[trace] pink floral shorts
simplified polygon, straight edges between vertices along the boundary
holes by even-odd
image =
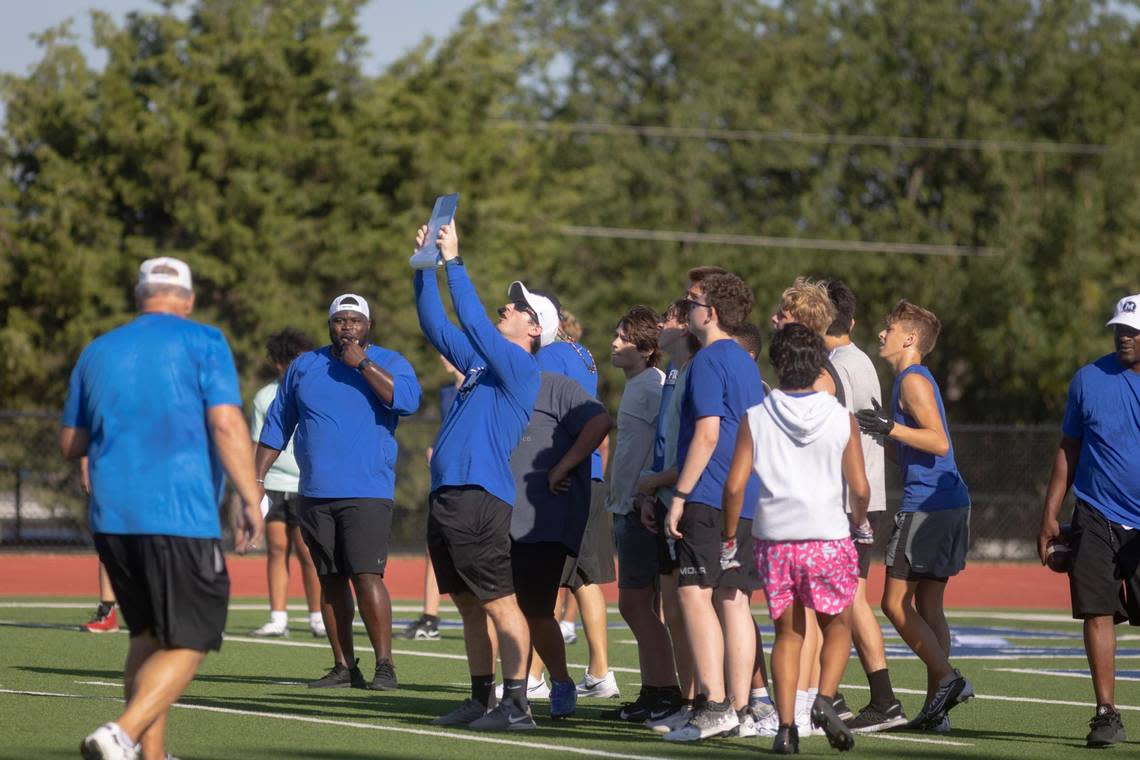
[[[754,556],[759,577],[766,595],[770,614],[773,620],[777,620],[794,601],[799,601],[803,606],[825,614],[837,614],[852,603],[858,586],[858,554],[850,537],[836,540],[775,541],[755,540],[754,545]]]

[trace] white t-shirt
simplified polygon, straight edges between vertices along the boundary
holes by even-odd
[[[299,489],[299,467],[294,456],[292,437],[286,445],[266,474],[264,486],[266,490],[297,493]],[[265,420],[266,413],[277,393],[279,382],[273,381],[260,389],[253,398],[252,429],[252,437],[256,446]]]
[[[607,474],[608,491],[607,498],[607,509],[614,514],[627,514],[632,512],[634,491],[640,474],[652,458],[656,434],[656,426],[665,375],[660,369],[654,367],[645,370],[630,378],[624,389],[617,417],[617,430],[615,450]]]
[[[878,376],[870,358],[854,344],[836,346],[830,353],[830,359],[837,372],[843,387],[847,409],[853,413],[859,410],[872,408],[872,399],[881,405],[882,395]],[[886,507],[885,486],[885,455],[882,441],[871,435],[862,432],[861,437],[865,470],[870,488],[870,500],[868,511],[884,511]],[[848,498],[848,512],[850,503]]]
[[[748,409],[747,419],[753,443],[753,466],[762,483],[751,531],[755,538],[770,541],[835,540],[849,536],[849,524],[843,508],[845,483],[842,474],[843,452],[851,437],[850,413],[831,394],[820,392],[793,395],[774,389],[761,403]]]

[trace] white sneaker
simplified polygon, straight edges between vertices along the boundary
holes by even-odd
[[[731,703],[727,703],[727,709],[715,711],[705,708],[701,709],[692,714],[688,723],[684,726],[668,733],[663,737],[666,741],[677,742],[685,742],[694,741],[727,733],[735,729],[739,724],[737,713],[731,707]]]
[[[577,641],[576,624],[572,621],[560,621],[559,625],[565,645],[573,644]]]
[[[810,715],[810,706],[802,712],[797,711],[795,715],[795,720],[798,732],[800,738],[806,738],[815,735],[822,735],[822,731],[815,729],[812,723]]]
[[[327,638],[327,631],[323,620],[310,621],[310,631],[315,638]]]
[[[775,737],[778,731],[779,725],[779,717],[777,711],[773,710],[769,713],[761,717],[755,724],[755,728],[759,736],[764,737]]]
[[[590,698],[615,698],[620,696],[620,691],[617,684],[614,672],[610,670],[602,679],[597,679],[587,671],[582,680],[577,685],[577,693],[579,697]]]
[[[107,723],[98,728],[84,739],[80,746],[81,755],[86,760],[137,760],[139,755],[135,745],[130,744],[121,728],[116,723]]]
[[[288,631],[287,624],[281,624],[271,621],[256,629],[251,631],[249,635],[255,637],[263,637],[267,638],[274,637],[284,637],[288,636]]]
[[[692,712],[690,705],[683,705],[674,712],[655,721],[651,720],[646,720],[644,725],[657,733],[665,734],[683,727],[688,723]]]
[[[549,699],[550,693],[550,687],[544,676],[536,681],[531,681],[528,676],[527,697],[528,700],[545,699]],[[503,684],[500,683],[495,685],[495,696],[497,700],[502,700],[503,696]]]
[[[755,719],[750,709],[746,709],[737,715],[739,722],[737,726],[724,735],[730,737],[750,738],[758,735]]]

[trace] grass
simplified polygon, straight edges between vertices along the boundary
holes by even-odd
[[[467,696],[468,681],[460,629],[447,626],[440,641],[395,642],[400,691],[384,693],[351,690],[313,691],[303,685],[332,665],[326,645],[310,637],[301,612],[294,612],[288,640],[260,641],[243,635],[266,620],[265,610],[239,601],[231,606],[226,645],[207,660],[171,715],[167,745],[180,758],[242,759],[257,758],[466,758],[521,751],[527,759],[582,756],[694,758],[748,756],[770,748],[770,739],[713,739],[694,745],[669,745],[639,726],[600,720],[596,714],[614,701],[582,700],[576,718],[554,725],[547,719],[547,702],[535,702],[538,731],[487,735],[432,727],[427,722]],[[954,731],[948,735],[901,733],[859,738],[852,756],[884,758],[1067,758],[1083,744],[1092,710],[1089,678],[1009,672],[1022,669],[1084,670],[1088,666],[1081,658],[1055,656],[1081,647],[1079,625],[1053,614],[1030,621],[991,613],[956,613],[950,624],[961,633],[1002,638],[955,661],[973,681],[980,698],[952,712]],[[0,599],[0,714],[4,728],[0,758],[74,757],[81,737],[120,712],[121,667],[127,644],[127,634],[89,635],[78,628],[88,615],[89,599]],[[892,679],[909,714],[918,708],[925,679],[921,664],[895,649],[901,643],[889,637]],[[637,693],[636,651],[627,628],[610,627],[610,655],[625,699]],[[1116,698],[1135,737],[1139,731],[1140,680],[1121,680]],[[857,710],[866,700],[866,681],[854,657],[843,681],[849,704]],[[1136,668],[1135,638],[1123,627],[1118,672]],[[587,658],[583,637],[567,651],[577,678]],[[801,755],[833,755],[823,738],[803,739]],[[361,628],[355,640],[367,675],[373,658]],[[1114,754],[1140,755],[1140,742],[1130,741]],[[396,618],[411,618],[411,608],[398,607]],[[457,617],[445,608],[445,620]]]

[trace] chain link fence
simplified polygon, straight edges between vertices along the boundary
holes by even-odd
[[[1058,426],[955,425],[952,435],[957,459],[973,499],[971,559],[1026,560],[1035,557],[1035,539],[1046,484],[1060,435]],[[43,548],[88,547],[91,543],[78,464],[62,460],[57,447],[58,416],[52,413],[0,411],[0,547]],[[439,426],[438,414],[433,410],[402,421],[396,434],[400,449],[391,550],[417,552],[424,548],[426,500],[430,485],[426,453]],[[887,463],[887,500],[893,512],[902,494],[898,469]],[[881,529],[878,544],[884,542],[888,531]],[[1070,514],[1072,496],[1063,514]]]

